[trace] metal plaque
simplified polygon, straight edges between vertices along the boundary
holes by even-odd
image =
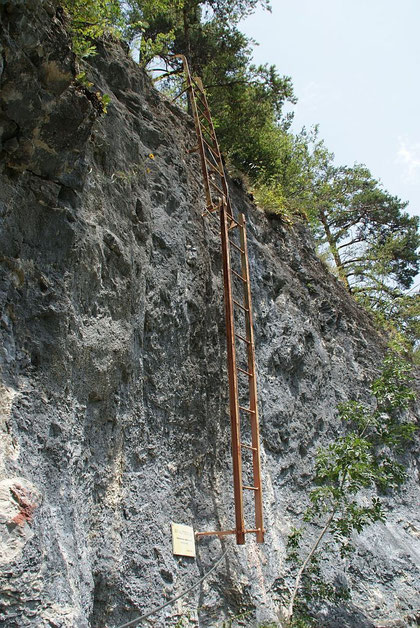
[[[195,539],[193,527],[171,522],[172,532],[172,536],[173,554],[190,557],[196,557],[195,546]]]

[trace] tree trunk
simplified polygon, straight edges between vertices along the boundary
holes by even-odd
[[[300,568],[296,576],[294,587],[291,596],[288,608],[286,618],[289,622],[293,615],[295,601],[299,588],[302,576],[312,557],[315,553],[324,536],[328,530],[335,514],[336,510],[334,509],[328,518],[326,523],[318,537]]]
[[[183,9],[183,25],[185,44],[185,55],[187,59],[190,70],[193,75],[194,69],[192,62],[191,36],[190,33],[190,17],[189,15],[190,7],[188,2],[185,2]]]
[[[347,278],[341,257],[337,247],[337,245],[329,226],[326,215],[323,209],[321,207],[319,214],[320,219],[325,231],[326,237],[338,271],[339,276],[343,282],[347,290],[351,293],[351,288]]]
[[[192,76],[194,76],[194,68],[192,64],[192,51],[191,44],[189,12],[190,7],[188,2],[185,2],[182,10],[183,12],[183,27],[185,43],[185,49],[184,53],[187,60],[190,71]],[[187,107],[188,113],[192,116],[193,114],[190,99],[189,97],[187,100]]]

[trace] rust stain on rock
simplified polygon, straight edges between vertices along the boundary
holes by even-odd
[[[13,523],[22,526],[26,523],[32,522],[33,514],[37,506],[37,505],[29,491],[20,485],[16,484],[10,488],[10,491],[19,505],[19,512],[12,520]]]

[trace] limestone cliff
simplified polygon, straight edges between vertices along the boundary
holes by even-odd
[[[75,81],[76,68],[62,12],[46,0],[0,2],[1,30],[1,191],[1,387],[0,536],[1,623],[8,628],[40,626],[114,628],[170,598],[196,581],[227,548],[226,559],[202,586],[154,618],[151,626],[173,626],[182,614],[199,627],[219,627],[227,617],[251,611],[232,625],[255,626],[278,619],[279,602],[274,583],[284,574],[285,538],[306,507],[306,494],[315,448],[341,432],[335,410],[337,403],[355,396],[364,397],[386,346],[364,314],[315,255],[309,233],[301,226],[287,227],[256,209],[243,190],[232,183],[233,202],[248,218],[261,418],[266,544],[258,547],[251,538],[244,547],[213,538],[199,541],[197,561],[171,555],[170,521],[190,524],[200,530],[233,526],[233,510],[221,271],[218,239],[208,231],[201,215],[204,203],[197,156],[187,152],[195,142],[190,116],[160,96],[120,44],[111,41],[99,47],[88,74],[95,86],[88,90]],[[322,626],[415,626],[419,611],[420,520],[418,510],[418,459],[407,451],[411,479],[401,495],[390,501],[388,523],[374,526],[359,538],[355,558],[339,576],[352,589],[353,601],[336,613],[326,608]],[[107,115],[102,115],[96,90],[112,97]]]

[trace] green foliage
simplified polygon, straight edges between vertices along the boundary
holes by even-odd
[[[285,216],[298,216],[308,220],[316,237],[318,249],[359,302],[373,313],[382,328],[391,326],[407,336],[413,346],[420,337],[420,294],[405,293],[419,270],[420,260],[418,249],[420,238],[418,231],[419,219],[408,215],[404,210],[407,204],[392,196],[373,178],[366,166],[338,167],[333,166],[333,156],[318,137],[318,127],[293,136],[280,124],[268,131],[259,129],[259,141],[251,140],[251,145],[260,147],[266,142],[269,148],[264,154],[267,160],[252,165],[250,176],[257,202],[266,210]]]
[[[346,587],[339,587],[329,582],[326,582],[321,572],[321,558],[315,555],[311,559],[302,577],[302,588],[305,592],[305,598],[309,599],[313,602],[323,602],[327,601],[333,603],[338,603],[350,600],[350,593]],[[302,600],[297,602],[297,608],[295,614],[299,618],[307,622],[311,619],[307,610],[305,602]]]
[[[407,411],[416,397],[412,386],[411,366],[395,351],[390,350],[385,357],[380,375],[371,385],[371,393],[375,401],[370,405],[353,400],[339,406],[339,417],[348,427],[347,433],[317,451],[315,463],[314,486],[309,495],[310,504],[304,516],[304,526],[298,529],[293,528],[288,538],[287,551],[288,560],[296,569],[296,579],[289,597],[289,616],[303,617],[312,603],[318,601],[347,599],[349,592],[324,581],[321,571],[320,560],[329,554],[345,558],[354,551],[352,540],[355,533],[359,533],[372,523],[385,520],[386,513],[379,495],[384,492],[388,493],[399,488],[406,479],[405,469],[398,457],[417,429],[406,417]],[[312,545],[307,546],[305,523],[320,526],[321,530]]]
[[[413,349],[420,339],[420,293],[411,294],[395,288],[391,290],[383,286],[374,293],[368,293],[364,294],[355,290],[355,297],[360,304],[371,313],[379,329],[385,329],[389,334],[393,335],[397,334],[406,339],[409,348]]]
[[[322,165],[333,158],[318,135],[318,127],[307,129],[303,128],[299,134],[293,135],[278,125],[270,137],[266,137],[272,152],[276,151],[275,157],[270,166],[263,166],[257,173],[255,187],[257,195],[262,188],[264,197],[268,197],[270,201],[269,205],[276,207],[275,198],[279,197],[277,208],[281,204],[283,210],[278,209],[279,213],[285,212],[289,215],[303,218],[310,223],[316,235],[319,229],[319,219],[315,200],[314,189],[317,184],[315,173],[319,171]]]
[[[83,72],[78,73],[75,78],[76,82],[78,83],[87,89],[90,89],[93,85],[94,84],[90,81],[88,79],[85,71],[81,71]]]
[[[122,14],[120,4],[118,0],[62,0],[61,4],[67,11],[70,17],[70,29],[73,41],[73,49],[77,57],[83,58],[95,53],[95,40],[110,32],[117,33],[123,24]]]
[[[158,33],[154,39],[142,37],[139,49],[140,51],[140,64],[144,67],[157,56],[165,56],[169,54],[169,48],[174,36],[174,31],[170,31],[167,33]]]
[[[254,197],[257,204],[259,206],[266,212],[276,214],[288,218],[287,203],[281,185],[275,183],[270,185],[269,183],[263,183],[255,188],[253,191]]]
[[[281,77],[274,66],[254,66],[251,61],[251,42],[236,26],[239,20],[253,11],[258,4],[269,7],[267,1],[253,0],[212,0],[207,2],[196,0],[161,0],[157,2],[149,0],[129,0],[129,20],[133,23],[143,23],[143,29],[131,28],[129,35],[133,40],[140,36],[140,60],[144,65],[153,61],[154,54],[159,55],[164,61],[176,54],[186,55],[193,74],[201,76],[206,87],[209,102],[221,146],[231,164],[255,180],[261,171],[271,172],[282,148],[279,144],[285,137],[278,124],[282,117],[282,107],[286,101],[295,102],[291,80],[287,77]],[[171,58],[171,68],[163,76],[167,79],[161,84],[164,90],[172,89],[173,83],[180,87],[181,62]]]
[[[102,111],[105,115],[106,114],[108,110],[108,105],[110,104],[111,100],[110,96],[107,94],[102,94],[98,91],[97,90],[96,95],[102,107]]]
[[[285,131],[286,121],[282,116],[282,108],[286,101],[295,102],[291,80],[287,77],[280,77],[274,67],[249,65],[248,51],[244,47],[242,57],[235,55],[236,67],[229,61],[229,55],[226,55],[226,65],[213,69],[214,59],[204,73],[204,79],[207,86],[209,103],[217,124],[217,130],[219,141],[230,163],[248,176],[252,183],[272,181],[275,185],[278,181],[273,179],[286,152],[291,150],[289,146],[293,138]]]
[[[102,113],[106,114],[108,110],[108,106],[112,100],[108,94],[103,94],[99,91],[93,92],[91,90],[93,86],[92,82],[88,80],[86,72],[82,71],[76,75],[75,80],[78,84],[85,88],[85,90],[91,93],[95,93],[96,100],[102,110]]]

